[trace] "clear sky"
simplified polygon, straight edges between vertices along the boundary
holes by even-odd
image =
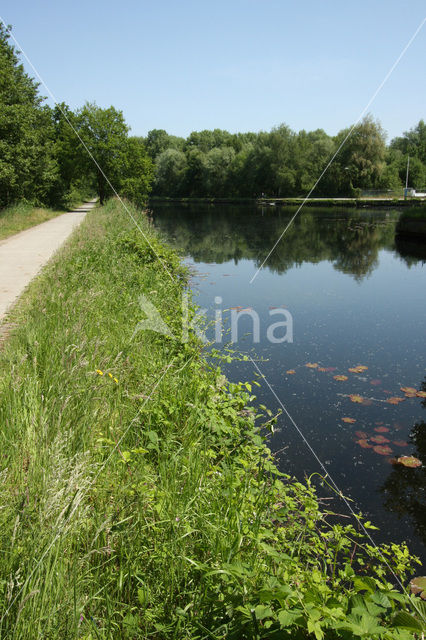
[[[283,122],[295,130],[323,128],[331,135],[354,122],[426,14],[426,3],[422,0],[360,0],[356,3],[343,0],[127,0],[67,0],[1,0],[0,14],[7,24],[12,24],[14,34],[56,98],[76,108],[87,100],[122,109],[134,135],[144,135],[152,128],[163,128],[172,134],[186,136],[193,130],[222,128],[233,132],[267,130]],[[425,25],[370,108],[370,112],[379,119],[391,138],[414,126],[422,118],[426,118],[426,29]]]

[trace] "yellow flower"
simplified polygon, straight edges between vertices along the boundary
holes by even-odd
[[[97,373],[102,376],[103,374],[103,372],[99,369],[97,369],[96,372]]]
[[[111,373],[108,373],[109,376],[112,380],[113,377]]]
[[[115,377],[113,378],[116,384],[118,384],[118,379]]]

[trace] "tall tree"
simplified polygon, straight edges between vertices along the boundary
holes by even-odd
[[[340,171],[340,175],[336,180],[346,192],[350,193],[357,189],[367,189],[376,187],[385,165],[386,146],[385,145],[386,135],[380,124],[370,116],[366,116],[360,123],[355,126],[350,136],[341,149],[335,161],[335,169]],[[349,133],[349,129],[344,129],[338,133],[335,140],[337,148]]]
[[[57,176],[57,164],[54,157],[53,140],[53,128],[50,108],[43,106],[43,98],[39,95],[37,83],[26,74],[14,48],[10,43],[10,30],[0,24],[0,207],[16,200],[25,199],[37,202],[45,201],[48,193]]]
[[[145,201],[151,190],[151,186],[154,178],[154,165],[146,150],[143,139],[138,137],[128,137],[126,143],[124,154],[124,166],[119,186],[121,194],[134,202],[139,203]]]
[[[79,146],[81,153],[81,166],[85,165],[88,171],[94,174],[98,196],[102,205],[107,195],[112,194],[111,186],[119,185],[125,170],[126,161],[127,139],[129,128],[124,119],[123,113],[112,106],[104,109],[93,103],[86,103],[77,113],[76,120],[79,133],[86,147],[90,151],[91,157],[83,146]]]

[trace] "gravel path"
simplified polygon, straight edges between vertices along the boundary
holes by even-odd
[[[20,295],[26,287],[64,242],[75,228],[81,223],[88,211],[94,207],[96,200],[93,200],[72,211],[59,216],[36,226],[23,231],[0,242],[0,324],[7,311]]]

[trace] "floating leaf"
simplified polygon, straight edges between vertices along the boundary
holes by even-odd
[[[424,398],[426,398],[426,391],[417,391],[416,395],[419,397]]]
[[[417,389],[413,387],[400,387],[401,391],[402,391],[407,394],[415,394],[417,393]]]
[[[414,456],[402,456],[398,458],[397,459],[397,463],[402,465],[406,467],[413,468],[421,467],[422,463],[419,459]]]
[[[318,368],[318,363],[306,363],[305,365],[306,367],[314,369],[314,368]]]
[[[348,380],[348,377],[345,375],[337,375],[333,376],[333,378],[338,381],[344,381]]]
[[[287,370],[286,373],[290,375],[292,375],[296,373],[297,372],[293,369],[289,369],[291,370]]]
[[[322,367],[318,367],[318,369],[317,370],[321,372],[327,372],[328,370],[328,368]]]
[[[405,397],[408,398],[412,398],[417,397],[417,393],[405,393]]]
[[[348,417],[343,417],[342,420],[343,422],[351,424],[355,423],[356,421],[355,419]]]
[[[381,384],[383,382],[379,379],[374,379],[370,381],[370,384],[374,386],[377,386]]]
[[[384,436],[378,435],[371,438],[372,441],[378,444],[383,444],[391,442],[386,438]]]
[[[363,401],[363,397],[357,394],[353,394],[349,395],[350,400],[355,403],[362,403]]]
[[[397,441],[393,441],[393,444],[397,446],[402,447],[408,446],[408,443],[404,441],[400,440],[395,440]]]
[[[368,366],[359,365],[350,368],[347,370],[353,373],[361,373],[368,369]]]
[[[356,431],[355,434],[358,438],[364,439],[368,439],[369,436],[363,431]]]
[[[381,455],[385,455],[388,456],[392,454],[393,452],[391,448],[387,445],[377,445],[373,447],[373,450],[377,453]]]
[[[424,600],[426,600],[426,577],[424,576],[420,576],[422,577],[417,577],[411,580],[410,583],[410,587],[411,593],[416,594],[420,594],[420,597]]]
[[[371,448],[374,446],[370,444],[369,444],[367,439],[360,439],[355,442],[363,448]]]
[[[389,428],[382,426],[377,426],[379,427],[375,427],[374,430],[375,431],[379,433],[389,432]]]
[[[405,399],[401,397],[391,397],[387,399],[386,402],[390,404],[397,405],[401,402],[403,402]]]

